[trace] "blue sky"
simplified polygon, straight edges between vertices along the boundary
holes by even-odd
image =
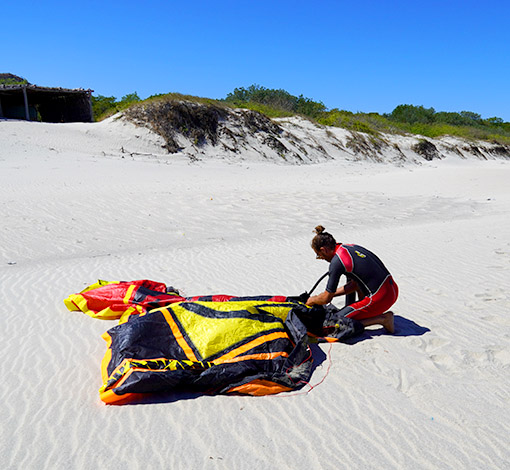
[[[216,1],[145,0],[59,1],[55,0],[14,2],[3,0],[1,11],[0,71],[20,75],[36,85],[91,88],[97,94],[119,98],[135,91],[143,98],[158,93],[176,92],[213,98],[223,98],[235,88],[257,84],[322,101],[327,107],[366,112],[390,112],[399,104],[422,105],[440,111],[473,111],[485,118],[496,116],[510,122],[510,2],[506,0],[432,0],[302,1],[298,0]]]

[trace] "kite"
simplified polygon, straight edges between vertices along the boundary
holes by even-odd
[[[77,294],[70,295],[64,302],[70,311],[81,311],[94,318],[119,320],[119,324],[102,335],[108,346],[101,365],[103,384],[100,390],[100,399],[107,404],[132,403],[156,393],[184,390],[210,394],[240,394],[260,396],[295,390],[308,383],[311,375],[313,360],[309,342],[310,336],[323,341],[338,341],[362,332],[363,327],[354,320],[335,317],[334,313],[322,307],[308,307],[295,298],[282,296],[263,296],[241,297],[221,295],[182,297],[177,290],[162,283],[146,280],[125,282],[98,281]]]

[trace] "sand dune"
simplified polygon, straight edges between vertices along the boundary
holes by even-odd
[[[328,162],[301,166],[207,158],[191,164],[187,158],[164,154],[159,136],[115,119],[97,124],[42,124],[2,120],[0,124],[0,291],[2,328],[0,464],[1,468],[52,468],[303,469],[408,469],[504,469],[509,463],[510,407],[510,198],[508,161],[449,158],[439,161],[395,165],[349,161],[341,152]],[[309,246],[313,227],[321,223],[341,241],[361,243],[379,254],[397,280],[402,293],[395,307],[397,332],[391,336],[375,328],[351,343],[316,346],[316,366],[310,386],[298,392],[267,397],[169,396],[163,402],[120,407],[102,405],[97,395],[101,382],[99,367],[106,346],[100,335],[114,324],[67,311],[61,300],[100,278],[109,280],[154,279],[180,288],[187,295],[219,293],[296,295],[312,286],[328,265],[315,259]]]

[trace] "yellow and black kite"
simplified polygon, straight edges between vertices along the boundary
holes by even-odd
[[[312,356],[308,341],[308,334],[315,329],[315,336],[322,335],[325,318],[316,308],[310,316],[311,309],[300,302],[283,296],[238,297],[219,295],[183,298],[172,288],[168,288],[163,284],[145,280],[128,282],[111,282],[99,281],[78,294],[71,295],[64,301],[69,310],[79,310],[93,317],[105,319],[119,319],[120,323],[103,334],[108,346],[101,368],[103,381],[99,396],[107,404],[119,404],[132,402],[153,393],[183,390],[215,394],[235,394],[264,395],[299,389],[309,381],[312,368]],[[341,337],[347,337],[360,332],[359,325],[347,318],[348,325],[342,328]]]

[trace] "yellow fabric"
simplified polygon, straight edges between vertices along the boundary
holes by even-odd
[[[93,318],[96,318],[104,320],[111,320],[120,319],[118,323],[125,323],[130,315],[134,313],[143,313],[144,309],[138,305],[128,308],[124,311],[114,310],[108,307],[100,311],[96,312],[88,308],[87,300],[81,294],[73,294],[64,299],[64,303],[70,311],[80,311]]]
[[[136,285],[131,285],[127,290],[126,294],[123,300],[123,301],[125,304],[129,304],[132,296],[133,292],[137,287]]]
[[[81,311],[91,317],[95,318],[106,319],[104,320],[118,319],[120,316],[119,312],[116,312],[108,308],[96,313],[96,312],[89,310],[86,299],[81,294],[100,287],[111,284],[119,284],[119,281],[111,281],[98,280],[97,282],[90,285],[84,289],[78,294],[70,294],[63,302],[70,311]]]
[[[188,369],[198,369],[202,370],[213,366],[214,363],[185,360],[179,360],[162,358],[160,359],[142,360],[130,359],[124,359],[120,365],[107,377],[103,375],[103,384],[98,391],[102,393],[114,386],[119,386],[133,372],[138,371],[155,373],[160,372]]]
[[[222,351],[234,345],[241,340],[273,329],[283,329],[282,321],[276,321],[267,323],[248,318],[209,318],[190,311],[183,307],[178,303],[169,307],[174,313],[202,358],[207,358]],[[230,312],[240,310],[255,314],[261,313],[261,309],[257,309],[256,305],[262,303],[258,301],[240,301],[238,302],[193,302],[206,307],[218,311]],[[293,306],[277,308],[275,304],[270,313],[276,312],[280,318],[285,317]],[[267,307],[262,310],[267,311]]]
[[[119,318],[119,324],[122,324],[128,321],[130,315],[135,314],[140,314],[140,316],[142,316],[146,314],[146,313],[142,307],[138,305],[127,308],[125,311],[124,311],[120,317],[120,319],[118,312],[116,318]]]
[[[77,311],[81,310],[80,305],[80,304],[85,306],[86,309],[86,300],[81,295],[77,294],[73,294],[64,299],[64,303],[69,310],[72,311]]]
[[[161,311],[171,329],[175,339],[179,345],[190,361],[198,361],[193,351],[184,338],[178,327],[174,321],[171,315],[166,308],[161,310]]]
[[[281,338],[288,339],[287,333],[283,331],[278,331],[266,335],[262,335],[247,343],[239,347],[220,357],[213,361],[215,363],[220,363],[227,362],[232,360],[238,356],[268,341],[272,341],[276,339]],[[259,354],[257,355],[252,355],[249,357],[254,357],[259,356],[260,359],[266,356]]]

